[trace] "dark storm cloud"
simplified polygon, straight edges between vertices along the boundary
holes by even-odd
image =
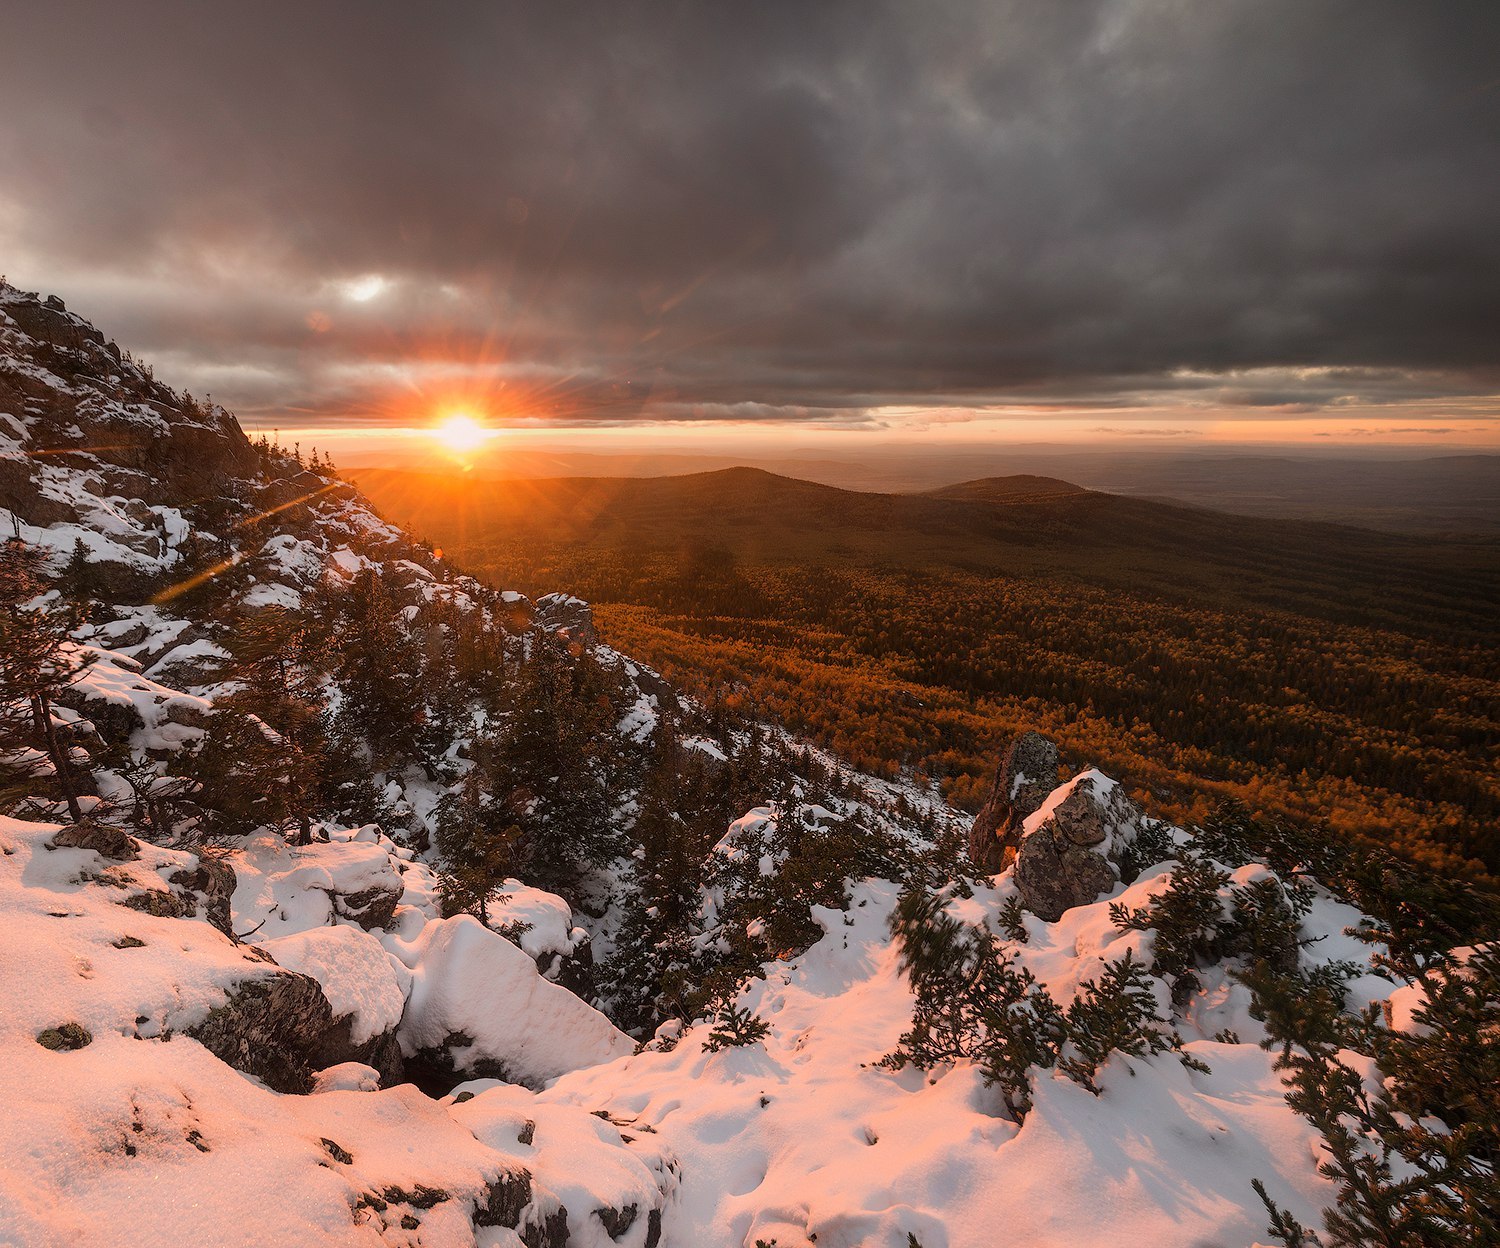
[[[548,419],[825,419],[857,425],[882,404],[1012,401],[1124,407],[1141,395],[1190,396],[1255,409],[1496,393],[1495,344],[1500,338],[1500,97],[1500,9],[1491,4],[1078,2],[996,3],[34,5],[0,11],[0,270],[66,294],[171,377],[252,409],[393,414],[406,391],[503,379]],[[361,304],[348,284],[370,274],[386,283]]]

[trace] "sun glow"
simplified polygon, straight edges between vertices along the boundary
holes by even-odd
[[[462,455],[470,453],[478,449],[494,436],[495,431],[488,428],[468,413],[456,412],[440,420],[431,430],[433,437],[450,451]]]

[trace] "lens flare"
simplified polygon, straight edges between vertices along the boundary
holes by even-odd
[[[445,417],[432,428],[432,436],[448,450],[461,455],[470,453],[480,448],[494,435],[494,431],[486,427],[468,413],[458,412]]]

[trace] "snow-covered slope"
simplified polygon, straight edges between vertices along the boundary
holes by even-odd
[[[473,1243],[477,1228],[493,1243],[508,1242],[483,1224],[542,1227],[561,1216],[576,1223],[570,1243],[603,1243],[591,1187],[575,1185],[567,1215],[557,1192],[537,1180],[538,1161],[611,1176],[599,1189],[615,1194],[628,1173],[638,1209],[661,1204],[656,1175],[669,1176],[658,1150],[632,1150],[611,1127],[580,1109],[552,1108],[521,1088],[507,1088],[506,1109],[526,1105],[524,1118],[494,1110],[483,1137],[409,1083],[380,1092],[374,1069],[338,1062],[324,1072],[313,1095],[280,1095],[224,1059],[270,1074],[273,1054],[339,1056],[339,1028],[301,1002],[276,1019],[257,1013],[257,986],[297,980],[266,955],[321,982],[334,1015],[351,1017],[356,1047],[379,1029],[442,1027],[439,1011],[406,1003],[414,974],[357,923],[334,917],[299,934],[239,944],[205,920],[135,903],[144,895],[168,896],[172,878],[199,866],[192,855],[141,845],[136,861],[118,861],[87,848],[56,848],[57,826],[4,819],[0,821],[0,929],[7,935],[0,973],[0,1047],[8,1090],[0,1131],[0,1243],[41,1245]],[[469,929],[475,965],[490,973],[475,997],[476,1041],[499,1059],[539,1077],[610,1057],[631,1047],[596,1011],[538,976],[532,961],[498,935]],[[366,878],[367,855],[348,873],[313,862],[280,873],[254,896],[289,914]],[[504,1140],[501,1123],[533,1121],[529,1145]],[[419,974],[440,977],[452,969],[413,957]],[[544,1036],[553,1042],[539,1061],[531,1056]],[[637,1234],[618,1242],[645,1242],[645,1213]]]
[[[0,1044],[13,1089],[0,1147],[0,1239],[20,1243],[509,1243],[474,1221],[504,1174],[530,1174],[525,1222],[565,1216],[570,1244],[645,1244],[657,1217],[670,1244],[933,1245],[1253,1243],[1265,1220],[1247,1180],[1260,1176],[1284,1205],[1309,1222],[1333,1194],[1315,1171],[1319,1137],[1288,1107],[1245,989],[1221,970],[1208,972],[1181,1024],[1188,1053],[1208,1070],[1187,1070],[1175,1055],[1110,1060],[1096,1095],[1055,1071],[1039,1074],[1032,1112],[1017,1126],[972,1061],[894,1071],[880,1065],[911,1021],[912,997],[888,929],[898,885],[871,879],[851,888],[848,909],[815,908],[823,937],[804,953],[773,965],[739,999],[770,1026],[760,1043],[710,1052],[706,1022],[638,1052],[590,1007],[541,978],[523,951],[468,918],[435,919],[421,884],[374,933],[339,913],[339,899],[428,871],[369,829],[300,850],[265,836],[224,860],[236,871],[233,928],[272,921],[238,946],[203,917],[154,914],[130,903],[198,866],[192,855],[138,844],[136,861],[117,862],[88,849],[50,848],[56,825],[0,822],[0,927],[8,936],[0,983]],[[264,955],[321,983],[334,1016],[350,1016],[354,1045],[392,1029],[410,1052],[456,1031],[540,1091],[488,1078],[460,1084],[438,1102],[408,1084],[379,1092],[376,1071],[346,1063],[322,1072],[310,1096],[279,1095],[212,1055],[192,1033],[242,985],[284,976]],[[1028,917],[1018,959],[1064,1005],[1125,950],[1147,955],[1152,933],[1117,929],[1109,902],[1142,907],[1170,881],[1163,867],[1050,924]],[[1342,932],[1358,914],[1321,892],[1302,924],[1309,967],[1363,954]],[[950,908],[966,922],[999,926],[1016,887],[1008,872]],[[89,1043],[55,1051],[37,1038],[70,1023],[83,1027]],[[1352,982],[1355,1003],[1391,995],[1393,984],[1371,974]],[[637,1225],[610,1241],[603,1222],[634,1207]],[[444,1192],[428,1210],[388,1193]],[[1224,894],[1266,872],[1241,868]],[[287,1035],[289,1047],[328,1042]]]

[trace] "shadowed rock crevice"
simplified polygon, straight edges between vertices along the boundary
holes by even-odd
[[[283,971],[273,976],[243,982],[231,990],[227,1001],[186,1032],[226,1063],[260,1080],[276,1092],[307,1093],[312,1087],[313,1056],[333,1023],[331,1008],[317,980],[295,972]]]
[[[997,769],[984,803],[972,826],[969,841],[969,856],[976,869],[989,875],[1002,870],[1013,861],[1020,843],[1022,822],[1038,809],[1057,783],[1059,759],[1055,744],[1040,733],[1029,731],[1019,736],[1010,746]]]

